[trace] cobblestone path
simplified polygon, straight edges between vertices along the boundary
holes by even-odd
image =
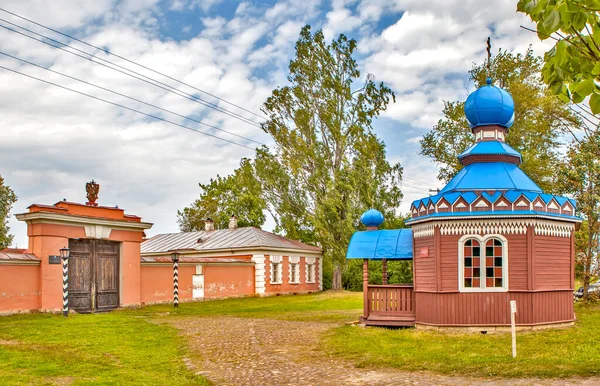
[[[331,324],[323,323],[225,317],[214,318],[202,317],[188,317],[170,321],[172,325],[181,330],[187,338],[193,352],[195,352],[194,359],[185,358],[186,364],[191,370],[208,378],[216,385],[254,386],[281,385],[371,385],[375,386],[402,385],[497,385],[501,386],[524,385],[556,386],[569,385],[600,385],[600,378],[543,380],[537,379],[507,379],[497,380],[444,376],[420,372],[415,373],[389,369],[370,370],[357,368],[347,361],[338,359],[334,360],[319,352],[317,348],[320,337],[327,329],[332,328]]]

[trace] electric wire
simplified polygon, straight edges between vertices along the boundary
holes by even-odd
[[[217,127],[206,123],[188,116],[183,115],[175,112],[150,103],[141,100],[121,93],[95,84],[69,75],[43,66],[26,60],[1,51],[0,54],[22,62],[45,70],[62,76],[88,85],[126,98],[160,110],[177,116],[200,124],[208,127],[237,137],[261,145],[265,145],[262,143],[254,140],[234,133]]]
[[[0,11],[2,11],[9,14],[51,31],[88,46],[94,48],[138,66],[152,72],[167,78],[205,94],[230,105],[238,108],[259,118],[264,119],[264,117],[232,102],[230,102],[213,94],[201,89],[160,72],[134,61],[122,56],[72,36],[32,20],[0,7]]]
[[[139,80],[174,94],[205,106],[237,119],[245,123],[261,128],[260,124],[233,112],[232,112],[212,103],[206,101],[194,95],[178,89],[165,83],[132,70],[115,63],[69,45],[6,20],[0,17],[0,21],[11,25],[47,40],[57,43],[64,47],[58,46],[47,41],[40,39],[34,37],[6,26],[0,25],[3,28],[11,32],[16,33],[31,39],[58,49],[73,55],[87,60],[93,63],[101,65],[110,69]],[[89,56],[89,58],[70,51],[64,48],[65,47]],[[98,62],[97,60],[108,63],[112,66]],[[122,68],[124,71],[120,70],[114,67]]]
[[[186,126],[170,120],[146,113],[136,109],[132,108],[98,97],[51,82],[16,70],[0,65],[0,68],[44,83],[88,97],[109,104],[134,112],[148,117],[157,120],[167,123],[201,134],[232,144],[252,150],[257,150],[255,148],[226,139],[219,137],[215,135]]]

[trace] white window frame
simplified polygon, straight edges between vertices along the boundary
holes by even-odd
[[[307,284],[312,284],[316,283],[316,274],[315,263],[315,259],[314,257],[312,258],[305,258],[305,280]]]
[[[289,267],[289,284],[300,284],[300,260],[299,256],[290,256],[288,257]]]
[[[282,264],[283,266],[282,258],[281,256],[270,256],[270,284],[282,284]]]
[[[504,236],[497,234],[493,234],[484,236],[478,235],[465,235],[459,239],[458,246],[458,268],[459,292],[507,292],[509,279],[508,274],[508,241]],[[469,239],[474,239],[480,242],[482,254],[481,261],[485,264],[485,244],[489,239],[499,239],[502,243],[502,271],[503,287],[495,287],[487,288],[485,278],[485,268],[482,270],[481,283],[481,287],[464,287],[464,243]]]

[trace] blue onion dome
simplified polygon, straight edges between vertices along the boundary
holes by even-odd
[[[465,104],[464,111],[471,128],[486,125],[499,125],[508,128],[514,123],[514,102],[511,95],[503,89],[492,85],[492,81],[490,77],[486,81],[486,85],[481,87],[469,95]]]
[[[368,227],[377,227],[383,223],[384,222],[384,218],[383,214],[379,211],[375,209],[370,209],[367,211],[362,215],[360,220],[362,224],[363,224]]]

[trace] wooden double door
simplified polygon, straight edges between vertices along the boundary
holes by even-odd
[[[69,267],[69,308],[79,312],[84,313],[109,311],[119,307],[119,257],[120,243],[106,240],[82,239],[69,239],[70,252]]]

